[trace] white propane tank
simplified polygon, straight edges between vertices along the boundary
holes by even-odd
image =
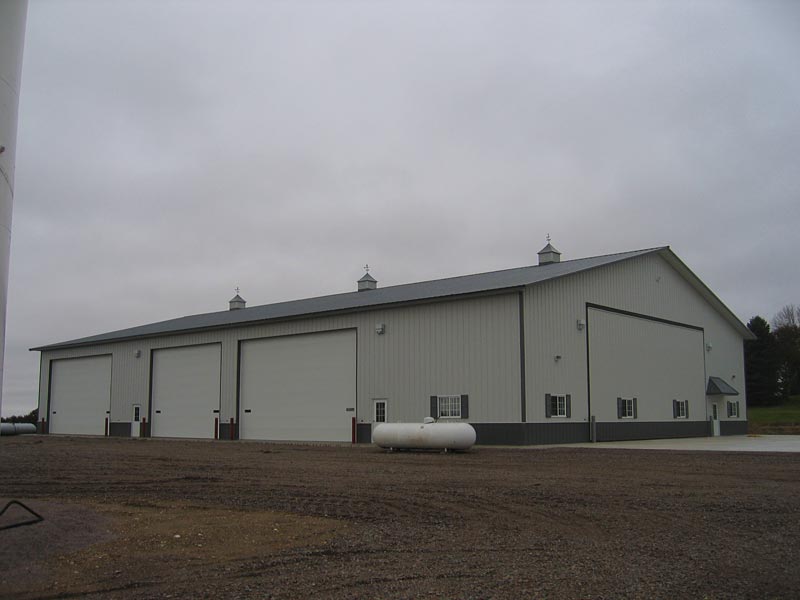
[[[381,423],[374,428],[372,436],[374,444],[386,449],[431,449],[454,450],[467,450],[476,443],[476,431],[469,423],[457,422],[436,422],[428,416],[423,423]]]
[[[29,423],[2,423],[0,426],[0,435],[5,436],[24,434],[35,434],[37,431],[36,425]]]

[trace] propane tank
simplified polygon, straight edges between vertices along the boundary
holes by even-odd
[[[390,449],[416,449],[467,450],[475,444],[476,438],[476,431],[469,423],[459,422],[437,422],[428,416],[423,423],[382,423],[376,426],[373,431],[373,443],[380,447]]]
[[[27,434],[35,434],[37,431],[36,425],[29,423],[0,423],[0,435],[5,436]]]

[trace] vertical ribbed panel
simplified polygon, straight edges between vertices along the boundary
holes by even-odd
[[[520,421],[520,377],[518,297],[515,293],[372,310],[338,316],[313,318],[45,352],[40,376],[40,409],[47,397],[50,359],[113,352],[112,420],[128,420],[132,404],[141,404],[145,412],[149,396],[149,356],[151,349],[212,342],[222,343],[221,378],[221,420],[236,417],[237,352],[239,340],[350,328],[357,328],[357,417],[365,422],[372,419],[372,398],[388,398],[391,421],[418,421],[429,413],[429,396],[441,394],[469,394],[471,422],[515,423]],[[745,420],[743,357],[742,338],[664,259],[652,254],[528,287],[524,290],[527,421],[545,422],[543,397],[547,393],[571,394],[571,423],[587,421],[587,329],[577,330],[577,320],[586,318],[586,302],[703,327],[705,343],[713,344],[713,350],[705,353],[705,377],[716,374],[740,390],[742,405],[740,420]],[[385,334],[375,333],[376,324],[385,324]],[[706,413],[692,406],[692,417]]]
[[[703,335],[702,331],[591,308],[589,312],[592,413],[601,421],[611,421],[617,418],[616,401],[618,397],[636,398],[635,411],[637,421],[667,421],[673,419],[674,399],[687,400],[692,408],[692,418],[705,422],[705,383]]]
[[[129,421],[132,404],[140,404],[147,414],[150,389],[150,354],[153,349],[212,343],[221,343],[221,422],[236,417],[237,354],[239,341],[251,339],[351,328],[357,328],[357,418],[364,421],[372,420],[372,398],[388,398],[391,421],[419,421],[428,414],[429,396],[433,394],[468,394],[470,398],[470,421],[515,421],[519,419],[520,391],[519,325],[517,294],[508,294],[371,311],[339,316],[301,319],[278,323],[257,325],[44,352],[40,382],[40,404],[46,403],[49,363],[52,359],[113,353],[111,420]],[[378,335],[374,329],[377,324],[385,324],[385,333]]]
[[[722,316],[661,257],[652,254],[528,287],[524,293],[526,327],[527,411],[529,421],[541,421],[545,419],[543,403],[539,400],[546,393],[572,393],[572,421],[588,419],[587,406],[586,329],[578,331],[577,320],[586,318],[586,302],[698,326],[704,329],[704,342],[712,342],[713,350],[705,353],[705,375],[720,375],[744,393],[743,345],[741,336]],[[563,356],[559,361],[554,360],[556,355]],[[593,413],[596,400],[592,397]]]

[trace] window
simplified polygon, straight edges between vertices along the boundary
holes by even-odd
[[[452,418],[469,419],[469,397],[466,393],[461,395],[436,395],[430,396],[430,416],[435,419],[442,418]]]
[[[618,419],[633,419],[637,418],[637,398],[627,398],[617,397]]]
[[[380,400],[375,400],[374,405],[374,423],[383,423],[387,422],[387,401],[382,399]]]
[[[673,418],[680,419],[688,419],[688,400],[673,400]]]
[[[439,417],[446,418],[461,418],[461,396],[457,395],[451,395],[441,396],[438,396],[438,407]]]
[[[567,394],[545,394],[545,414],[547,418],[567,418],[571,417],[571,395]]]
[[[738,401],[734,402],[727,402],[728,408],[728,417],[739,418],[739,402]]]

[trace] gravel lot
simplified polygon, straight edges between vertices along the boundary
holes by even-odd
[[[186,597],[205,598],[797,598],[800,585],[800,455],[690,452],[584,448],[513,449],[479,448],[466,454],[386,453],[372,447],[23,436],[0,439],[0,496],[28,501],[46,517],[45,523],[0,531],[0,596],[7,598],[123,598]]]

